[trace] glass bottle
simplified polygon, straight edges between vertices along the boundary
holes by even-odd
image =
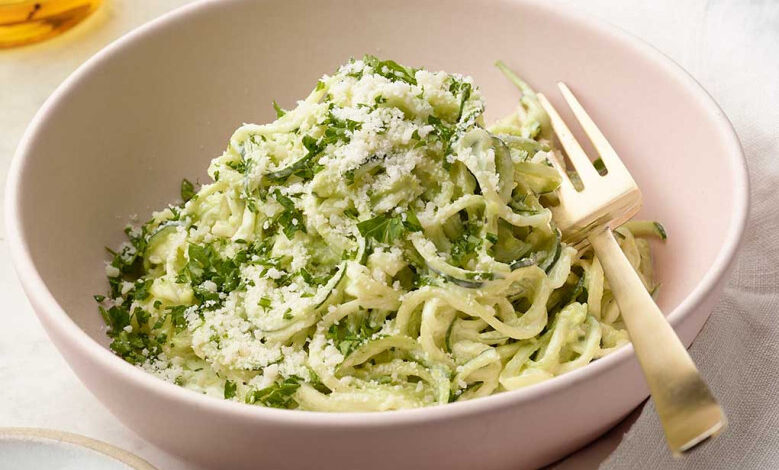
[[[0,0],[0,48],[7,48],[39,41],[56,36],[77,24],[92,13],[100,4],[103,0]]]

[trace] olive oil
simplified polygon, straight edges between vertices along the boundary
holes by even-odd
[[[39,41],[56,36],[77,24],[92,13],[100,4],[103,0],[0,0],[0,48],[7,48]]]

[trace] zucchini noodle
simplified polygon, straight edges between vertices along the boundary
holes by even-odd
[[[332,76],[323,76],[309,96],[287,112],[274,103],[278,119],[266,125],[246,124],[234,132],[224,153],[210,163],[211,182],[199,188],[185,179],[180,190],[184,203],[155,212],[147,223],[126,229],[129,238],[106,265],[110,294],[96,296],[115,354],[164,379],[200,393],[270,407],[331,411],[364,411],[419,407],[475,398],[531,385],[584,366],[626,344],[629,339],[600,263],[588,247],[578,251],[562,242],[551,211],[561,179],[550,163],[555,156],[548,119],[529,86],[499,63],[522,93],[517,111],[489,127],[484,125],[482,96],[470,77],[407,67],[370,56],[344,64]],[[650,292],[656,289],[647,237],[665,238],[664,228],[655,222],[631,221],[615,231],[620,245]]]

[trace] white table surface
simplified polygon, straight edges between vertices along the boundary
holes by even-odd
[[[46,336],[25,297],[11,265],[4,236],[4,223],[0,217],[0,298],[2,302],[0,329],[0,426],[24,426],[54,428],[78,433],[117,445],[145,458],[162,470],[197,469],[180,458],[168,454],[145,441],[114,418],[81,384]],[[730,36],[738,44],[749,44],[752,35],[766,34],[764,11],[777,11],[771,5],[778,0],[751,1],[727,0],[631,0],[556,0],[560,3],[575,6],[630,31],[663,51],[693,74],[713,95],[728,113],[750,93],[759,98],[754,86],[763,71],[735,69],[730,80],[717,80],[731,60],[738,62],[737,51],[724,49],[721,59],[712,60],[712,54],[702,54],[700,50],[711,50],[712,26],[717,28],[717,43],[727,47]],[[11,157],[24,129],[37,109],[60,82],[81,63],[109,42],[135,27],[189,0],[106,0],[104,7],[85,23],[52,42],[0,52],[0,181],[4,182]],[[595,468],[619,442],[633,420],[628,420],[604,438],[554,467],[558,469]],[[764,70],[777,80],[777,57],[765,57]],[[762,97],[777,98],[775,87]],[[779,26],[769,18],[769,28]]]

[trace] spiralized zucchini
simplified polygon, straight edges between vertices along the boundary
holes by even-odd
[[[274,103],[279,119],[264,125],[246,124],[234,132],[224,153],[209,165],[210,182],[197,189],[186,179],[182,185],[183,204],[165,208],[140,227],[128,227],[129,242],[123,244],[106,267],[110,288],[109,296],[96,296],[115,352],[129,362],[178,385],[210,395],[271,407],[332,411],[384,410],[425,406],[475,398],[531,385],[583,366],[619,348],[629,340],[599,261],[588,248],[578,251],[562,242],[550,210],[561,179],[549,161],[556,157],[547,117],[529,86],[500,64],[522,93],[518,110],[487,129],[484,123],[482,94],[469,77],[407,67],[368,56],[341,66],[333,76],[323,76],[309,96],[287,112]],[[647,236],[666,237],[661,225],[651,222],[631,222],[616,230],[620,245],[650,291],[656,290]]]

